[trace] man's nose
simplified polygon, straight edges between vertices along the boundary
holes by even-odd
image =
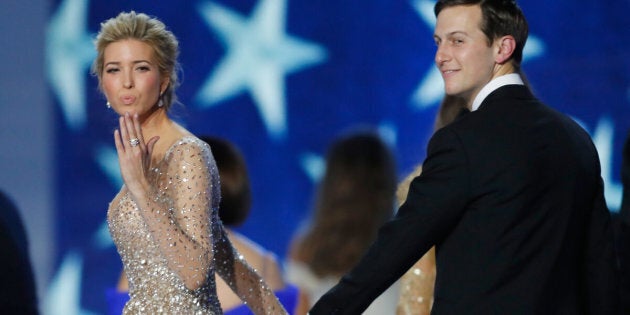
[[[444,45],[439,45],[436,52],[435,57],[435,63],[439,66],[443,65],[442,64],[450,59],[450,56],[447,49]]]

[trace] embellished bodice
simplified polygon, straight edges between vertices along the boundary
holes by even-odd
[[[130,299],[124,308],[124,314],[222,314],[216,291],[214,272],[218,273],[243,300],[258,314],[276,314],[284,310],[277,310],[277,299],[231,245],[218,218],[218,210],[220,191],[218,171],[210,150],[206,143],[193,136],[187,136],[179,140],[168,149],[163,159],[149,171],[147,178],[153,188],[146,204],[139,205],[135,203],[125,185],[110,204],[108,212],[109,229],[123,263],[125,274],[128,278]]]

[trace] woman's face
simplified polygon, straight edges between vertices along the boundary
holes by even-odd
[[[141,117],[145,117],[157,109],[157,103],[161,93],[165,90],[168,84],[168,77],[161,76],[158,67],[153,48],[146,43],[133,39],[126,39],[109,44],[104,50],[103,69],[101,84],[106,97],[111,106],[120,115],[124,115],[127,111],[131,114],[137,113]]]

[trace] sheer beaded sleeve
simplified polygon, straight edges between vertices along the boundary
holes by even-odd
[[[220,191],[218,172],[209,147],[205,142],[191,136],[182,138],[169,149],[163,159],[150,176],[155,184],[153,189],[138,204],[139,211],[149,236],[153,241],[149,244],[155,244],[158,257],[168,269],[168,273],[173,273],[181,284],[177,286],[189,291],[181,296],[198,301],[208,299],[217,303],[214,278],[215,270],[256,314],[286,314],[280,303],[258,274],[248,265],[233,247],[226,235],[218,216],[218,210]],[[139,302],[146,308],[150,298],[150,292],[142,292],[145,301]],[[138,268],[145,270],[142,258],[130,259],[122,259],[131,262],[142,260]],[[163,279],[157,286],[163,286],[164,278],[158,274],[152,274]],[[167,295],[173,298],[176,291],[168,291]],[[149,291],[156,287],[144,286]],[[182,311],[189,308],[177,308]],[[163,273],[159,270],[152,272]],[[174,303],[169,300],[168,305]]]
[[[204,285],[209,281],[214,281],[215,270],[244,302],[257,314],[282,314],[286,313],[271,290],[267,287],[263,280],[243,259],[234,248],[227,237],[218,216],[218,209],[220,190],[218,172],[209,147],[202,141],[193,137],[189,137],[181,140],[169,149],[164,159],[166,166],[166,172],[158,176],[157,191],[152,193],[142,212],[153,237],[169,267],[182,281],[188,289],[194,290]]]
[[[219,223],[213,230],[215,242],[215,257],[217,272],[231,288],[248,306],[254,314],[268,314],[272,315],[281,314],[288,314],[272,291],[264,282],[262,278],[247,264],[242,256],[232,246],[222,226]],[[216,213],[212,216],[219,216]]]
[[[212,251],[211,226],[211,212],[216,211],[217,200],[213,197],[218,195],[218,181],[216,167],[208,149],[193,140],[180,140],[167,151],[164,161],[166,165],[165,172],[157,176],[157,190],[150,193],[145,205],[140,206],[141,213],[149,229],[151,235],[170,269],[176,274],[188,289],[195,290],[206,283],[211,273]]]

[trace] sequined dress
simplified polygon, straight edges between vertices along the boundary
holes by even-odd
[[[262,282],[261,278],[247,264],[231,245],[218,218],[218,210],[220,191],[218,172],[208,145],[193,136],[186,136],[175,142],[167,151],[163,159],[152,168],[148,178],[155,190],[150,193],[147,204],[136,205],[125,185],[110,204],[107,217],[109,229],[123,263],[125,274],[128,278],[130,299],[125,306],[123,314],[223,314],[217,296],[214,272],[218,273],[256,314],[286,314],[275,296]]]
[[[396,315],[429,315],[432,308],[434,297],[434,287],[436,275],[435,258],[435,247],[433,247],[402,276],[400,280],[401,284],[401,290],[396,311]]]

